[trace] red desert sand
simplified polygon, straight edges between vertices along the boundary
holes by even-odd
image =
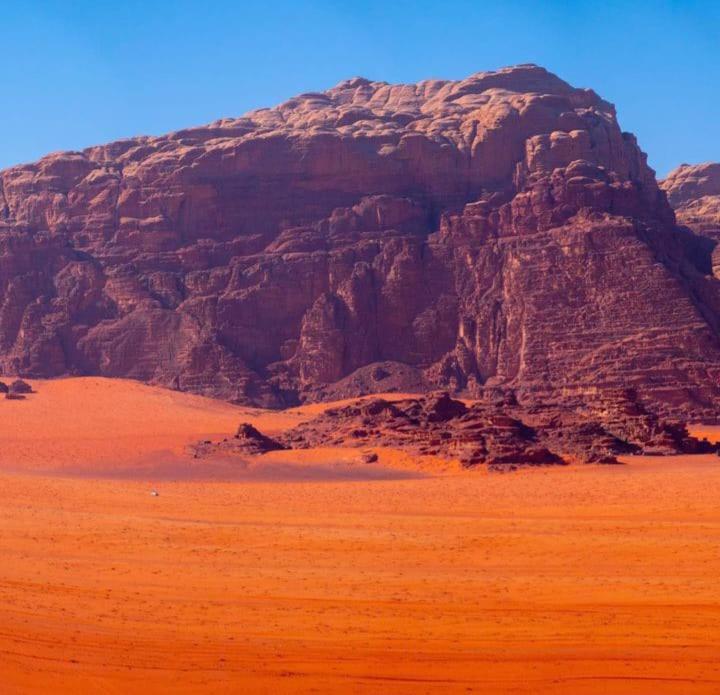
[[[716,455],[657,458],[630,457],[625,466],[569,466],[494,474],[381,451],[378,464],[361,464],[357,450],[275,452],[250,465],[189,460],[183,446],[202,438],[231,434],[240,421],[254,422],[265,433],[279,432],[326,405],[271,414],[123,381],[84,378],[32,383],[38,391],[22,401],[2,401],[0,464],[0,685],[1,693],[294,692],[411,693],[448,692],[511,693],[720,693],[720,551],[720,460]]]

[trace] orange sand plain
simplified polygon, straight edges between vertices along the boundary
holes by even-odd
[[[357,452],[327,450],[267,459],[260,477],[237,475],[229,468],[190,460],[181,452],[188,441],[231,432],[240,420],[252,420],[269,432],[301,420],[308,409],[269,414],[122,381],[72,379],[34,383],[39,391],[24,401],[0,401],[0,693],[296,692],[401,693],[720,693],[720,459],[712,456],[665,459],[634,458],[625,466],[528,470],[512,474],[464,473],[426,461],[414,478],[407,458],[383,451],[379,467],[358,463]],[[160,497],[148,494],[156,484]]]

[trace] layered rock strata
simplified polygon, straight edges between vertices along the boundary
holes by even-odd
[[[720,280],[720,163],[708,163],[697,165],[682,165],[672,172],[660,185],[666,191],[670,203],[674,207],[678,223],[684,225],[710,241],[712,274]]]
[[[374,392],[443,388],[473,396],[492,388],[514,389],[521,404],[571,401],[626,387],[636,388],[641,401],[669,415],[709,418],[716,414],[720,377],[720,280],[712,276],[711,248],[680,226],[633,136],[620,130],[613,106],[590,90],[574,88],[538,66],[524,65],[453,81],[435,80],[400,86],[355,77],[326,92],[303,94],[279,106],[160,137],[141,137],[50,157],[0,173],[0,368],[6,373],[48,377],[72,373],[134,378],[213,396],[272,407]]]
[[[720,446],[691,436],[683,425],[666,421],[647,411],[638,401],[635,392],[626,390],[606,396],[591,407],[581,403],[561,408],[540,406],[522,407],[511,394],[467,403],[451,398],[447,393],[399,400],[380,398],[361,399],[346,405],[331,408],[271,440],[253,429],[253,441],[270,441],[270,448],[302,449],[320,447],[395,448],[415,454],[458,460],[466,467],[485,465],[495,469],[532,465],[555,465],[569,463],[618,463],[618,456],[637,454],[658,455],[711,453]],[[192,450],[197,458],[232,453],[263,453],[242,448],[237,439],[201,443]]]
[[[707,236],[720,242],[720,163],[706,163],[697,165],[682,165],[669,174],[667,178],[660,184],[675,211],[678,223],[689,227],[699,234]]]

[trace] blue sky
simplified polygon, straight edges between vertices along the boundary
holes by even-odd
[[[460,78],[477,71],[526,62],[541,64],[576,86],[591,87],[617,106],[622,128],[634,132],[660,176],[681,162],[720,160],[720,2],[699,0],[523,2],[409,1],[299,2],[127,0],[123,2],[30,0],[4,3],[0,37],[4,59],[0,79],[3,107],[0,111],[0,167],[35,159],[50,151],[79,148],[137,134],[157,134],[274,104],[298,93],[326,88],[355,74],[388,81],[415,81],[429,77]]]

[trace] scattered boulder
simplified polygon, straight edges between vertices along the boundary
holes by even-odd
[[[436,397],[431,397],[427,399],[425,407],[426,418],[430,422],[444,422],[463,415],[467,412],[467,408],[461,401],[452,399],[448,393],[443,393]]]
[[[286,449],[285,445],[272,438],[265,435],[252,425],[248,423],[241,423],[238,428],[233,438],[226,438],[219,442],[214,442],[210,440],[201,440],[188,448],[195,458],[203,458],[211,455],[224,453],[244,455],[259,455],[270,451]]]
[[[248,453],[263,453],[274,450],[280,450],[285,448],[281,443],[263,434],[252,425],[248,423],[243,423],[239,426],[235,436],[235,442]]]
[[[34,392],[30,384],[21,379],[17,379],[10,384],[9,391],[14,394],[29,394]]]

